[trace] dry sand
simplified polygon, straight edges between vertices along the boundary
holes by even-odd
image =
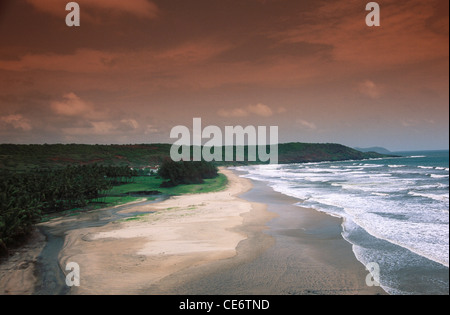
[[[238,176],[230,170],[222,169],[229,182],[226,190],[207,194],[185,195],[154,204],[133,206],[128,211],[148,213],[129,221],[117,221],[104,226],[73,230],[67,233],[59,258],[61,269],[69,262],[79,263],[81,286],[71,288],[70,294],[383,294],[382,289],[365,286],[366,271],[353,255],[350,245],[341,236],[340,220],[310,209],[302,209],[291,205],[298,201],[276,193],[262,183],[254,183]],[[32,294],[36,280],[34,269],[36,258],[45,243],[41,234],[37,233],[30,247],[0,266],[0,294]],[[53,225],[75,218],[64,218],[46,224]],[[245,199],[238,197],[245,193]]]
[[[131,221],[109,224],[104,227],[75,230],[68,233],[64,246],[60,254],[60,263],[63,267],[69,262],[77,262],[80,266],[81,286],[72,289],[71,294],[128,294],[159,293],[158,288],[159,282],[170,275],[182,272],[188,275],[189,269],[204,265],[214,261],[227,259],[236,255],[236,247],[240,242],[248,237],[248,233],[242,229],[245,214],[252,213],[251,225],[259,231],[263,230],[265,224],[273,215],[264,210],[265,206],[240,199],[239,195],[252,188],[250,180],[240,178],[228,170],[221,170],[228,178],[228,187],[224,191],[204,194],[186,195],[175,197],[163,202],[142,207],[136,206],[132,211],[156,211]],[[181,281],[188,281],[190,277],[179,277],[176,284],[181,285]]]
[[[362,264],[356,259],[351,246],[342,236],[341,219],[310,209],[296,206],[299,200],[274,191],[263,182],[254,181],[252,190],[241,196],[244,200],[263,202],[268,210],[277,214],[277,217],[267,223],[268,229],[263,233],[257,233],[238,244],[236,256],[228,259],[211,263],[205,266],[190,270],[190,275],[197,271],[198,276],[182,284],[176,282],[184,275],[179,273],[165,279],[166,286],[159,286],[163,293],[201,295],[205,294],[232,295],[367,295],[387,294],[379,287],[366,285],[367,272]],[[271,245],[261,251],[254,249],[271,240]]]

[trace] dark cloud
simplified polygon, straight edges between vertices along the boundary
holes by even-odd
[[[249,38],[241,40],[230,49],[226,50],[217,57],[217,61],[224,62],[254,62],[258,63],[271,61],[275,59],[290,57],[300,58],[313,55],[326,57],[331,55],[333,47],[326,44],[302,42],[288,43],[284,43],[269,37],[266,35],[256,35]]]
[[[0,142],[85,142],[89,143],[167,141],[171,126],[180,124],[191,125],[193,117],[202,117],[207,124],[279,124],[281,141],[335,141],[351,145],[356,142],[355,129],[366,128],[367,146],[394,143],[413,143],[412,133],[405,132],[403,123],[416,122],[407,127],[425,132],[433,141],[416,145],[440,147],[449,139],[434,136],[448,133],[448,0],[410,1],[379,0],[382,11],[382,27],[370,30],[365,24],[365,4],[358,0],[331,1],[265,0],[153,0],[79,2],[82,7],[82,27],[70,28],[65,25],[65,13],[56,2],[66,4],[61,0],[10,0],[0,2],[0,113],[1,121]],[[387,129],[392,134],[385,138]]]

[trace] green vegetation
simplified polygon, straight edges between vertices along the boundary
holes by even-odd
[[[205,179],[203,184],[183,184],[172,187],[161,187],[161,185],[165,180],[158,176],[148,176],[136,177],[133,183],[113,187],[109,193],[110,195],[131,194],[135,192],[148,191],[158,191],[165,195],[177,195],[188,194],[203,193],[214,192],[222,190],[227,186],[227,177],[220,173],[216,178],[210,179]]]
[[[94,209],[134,201],[148,195],[160,193],[172,195],[218,191],[226,187],[226,177],[222,175],[217,176],[216,166],[227,165],[261,164],[261,161],[251,162],[217,162],[213,165],[205,162],[163,162],[169,160],[171,144],[113,145],[81,145],[77,144],[31,145],[0,144],[0,253],[6,250],[8,246],[27,234],[35,222],[62,213],[69,215],[75,215],[84,209]],[[279,145],[279,163],[294,163],[327,161],[358,160],[388,156],[372,152],[364,153],[339,144],[321,144],[290,143]],[[159,176],[153,175],[160,165]],[[244,147],[244,154],[247,155],[248,147]]]
[[[24,171],[37,168],[60,168],[69,165],[87,165],[96,163],[104,165],[127,166],[135,168],[151,165],[159,165],[165,158],[169,156],[170,148],[170,144],[132,145],[83,145],[79,144],[29,145],[0,144],[0,168],[9,169],[16,171]]]
[[[162,164],[157,174],[168,181],[161,184],[161,187],[173,187],[182,184],[202,184],[204,181],[204,179],[211,179],[217,177],[218,173],[218,168],[211,163],[203,161],[195,162],[187,162],[185,161],[175,162],[170,159],[166,159]]]
[[[100,166],[95,164],[88,166],[69,166],[63,169],[42,170],[25,173],[17,173],[6,171],[1,171],[0,192],[0,253],[6,251],[7,247],[28,234],[34,224],[40,220],[42,216],[71,209],[83,207],[102,198],[108,190],[115,185],[130,183],[135,172],[127,167]]]
[[[141,215],[136,215],[136,216],[121,220],[119,220],[119,222],[123,222],[136,221],[142,220],[146,215],[147,217],[147,214],[139,214]]]
[[[28,234],[36,222],[49,220],[57,215],[75,216],[83,211],[102,208],[130,202],[145,198],[154,199],[148,195],[157,195],[162,193],[172,195],[217,191],[226,187],[226,178],[223,174],[215,178],[207,178],[203,184],[190,185],[186,184],[170,187],[161,187],[165,180],[158,176],[137,176],[137,171],[125,166],[106,166],[94,164],[88,165],[24,172],[1,171],[0,192],[0,254],[7,252],[7,248],[17,243]],[[216,167],[203,163],[201,168],[195,170],[210,170]],[[190,164],[195,162],[184,162],[184,169],[192,169]],[[210,172],[205,175],[196,174],[204,178],[211,177]]]
[[[297,143],[287,143],[279,146],[279,161],[281,164],[294,163],[315,162],[332,161],[355,160],[359,160],[373,158],[388,157],[384,155],[373,152],[364,153],[343,145],[337,144],[319,144]]]
[[[46,222],[53,219],[63,216],[76,216],[84,212],[106,208],[120,205],[145,199],[150,200],[155,200],[150,197],[143,198],[145,197],[120,196],[111,196],[107,195],[107,196],[101,198],[101,201],[94,201],[88,204],[87,206],[79,208],[75,208],[52,213],[44,214],[43,213],[39,221],[40,222]]]
[[[203,184],[192,184],[188,185],[184,184],[173,187],[167,188],[159,188],[159,190],[165,194],[174,195],[192,194],[199,193],[206,193],[215,192],[223,190],[226,186],[228,182],[227,178],[224,174],[219,174],[216,178],[210,179],[205,179]]]
[[[0,144],[0,169],[19,171],[47,168],[63,168],[69,165],[83,165],[98,164],[116,166],[128,166],[138,169],[142,169],[161,165],[165,159],[169,158],[171,145],[167,144],[112,145],[82,145],[78,144],[32,145]],[[357,160],[370,158],[385,157],[384,155],[373,152],[364,153],[339,144],[318,144],[296,143],[279,144],[279,163],[292,163],[345,160]],[[222,162],[215,165],[242,165],[251,163],[246,162]],[[261,163],[259,160],[250,164]],[[148,171],[139,175],[147,175]],[[246,153],[248,148],[245,148]]]

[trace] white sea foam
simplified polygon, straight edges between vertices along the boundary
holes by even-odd
[[[277,191],[303,201],[299,205],[313,208],[332,215],[339,216],[361,227],[371,235],[408,249],[413,252],[447,266],[449,262],[448,207],[449,202],[448,193],[449,185],[444,181],[449,175],[441,174],[427,174],[436,167],[428,166],[355,163],[303,164],[273,167],[246,167],[238,169],[249,172],[246,177],[269,182],[270,186]],[[443,172],[442,168],[435,171]]]
[[[433,178],[449,178],[449,175],[444,175],[434,174],[430,174],[430,177]]]
[[[440,189],[444,189],[448,190],[449,189],[449,185],[448,184],[440,183],[435,183],[431,184],[426,184],[422,185],[418,184],[419,185],[415,185],[415,189],[420,190],[431,190]]]
[[[411,191],[407,194],[414,196],[427,198],[432,199],[438,201],[449,201],[449,195],[447,194],[440,194],[426,193],[414,191]]]
[[[372,192],[372,195],[379,196],[389,196],[389,194],[388,193],[384,193]]]

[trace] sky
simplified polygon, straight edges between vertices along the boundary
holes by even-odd
[[[177,139],[170,139],[170,130],[179,124],[192,128],[193,118],[201,117],[203,126],[279,126],[279,143],[290,142],[339,143],[353,147],[382,146],[394,151],[449,149],[449,2],[445,0],[379,0],[381,27],[367,27],[366,20],[368,0],[201,0],[78,0],[81,11],[79,28],[66,26],[66,0],[0,0],[0,143],[84,143],[91,144],[172,143]]]

